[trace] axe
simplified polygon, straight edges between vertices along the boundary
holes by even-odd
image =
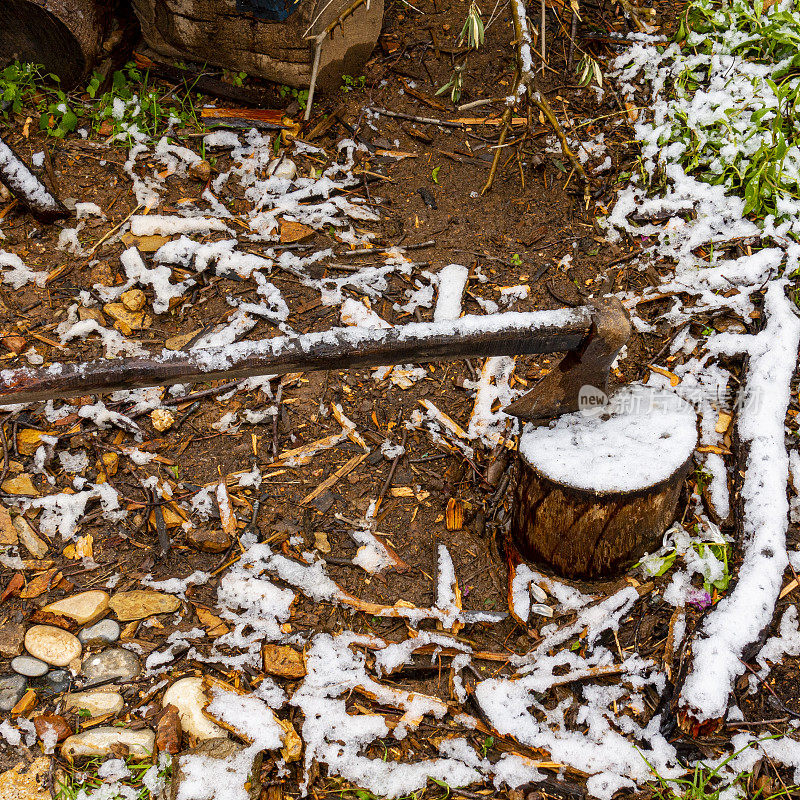
[[[149,358],[102,359],[83,363],[55,363],[39,369],[24,368],[0,370],[0,404],[12,404],[177,383],[200,382],[315,370],[344,369],[404,363],[454,360],[462,358],[568,352],[561,362],[527,392],[504,410],[524,420],[545,419],[578,409],[580,389],[586,385],[605,392],[611,363],[630,336],[631,327],[627,314],[617,298],[607,298],[568,310],[505,313],[481,316],[464,316],[456,320],[434,323],[415,323],[383,329],[335,328],[320,332],[241,342],[222,347],[163,353]]]

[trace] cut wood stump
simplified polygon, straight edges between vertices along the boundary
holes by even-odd
[[[659,544],[664,531],[673,523],[683,482],[688,472],[697,439],[696,414],[689,404],[672,393],[639,386],[621,390],[604,406],[563,416],[546,427],[528,426],[520,440],[518,472],[512,515],[512,540],[523,556],[541,564],[568,578],[596,578],[613,576]]]
[[[269,3],[260,0],[132,0],[147,45],[161,55],[180,60],[188,59],[250,74],[295,87],[308,87],[311,79],[315,47],[311,38],[321,33],[335,20],[353,6],[353,0],[302,0],[295,6],[293,2]],[[343,74],[359,75],[376,43],[382,26],[384,0],[372,0],[360,4],[323,43],[316,85],[322,88],[338,88]],[[270,19],[269,7],[284,8],[285,20]]]
[[[111,3],[106,0],[1,0],[0,5],[0,65],[14,60],[43,65],[45,73],[53,73],[61,79],[61,85],[69,89],[87,76],[100,54],[109,23]]]

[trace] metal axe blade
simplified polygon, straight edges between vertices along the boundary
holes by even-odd
[[[590,332],[577,348],[569,352],[551,371],[535,384],[531,390],[508,405],[503,411],[526,421],[545,419],[578,410],[581,391],[590,388],[606,392],[610,369],[618,353],[630,338],[631,326],[629,316],[619,300],[614,297],[589,301],[592,323]]]

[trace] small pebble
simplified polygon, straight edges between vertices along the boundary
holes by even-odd
[[[12,658],[22,653],[25,630],[24,626],[18,623],[6,622],[0,628],[0,656],[4,658]]]
[[[9,674],[11,675],[0,676],[0,712],[8,713],[12,710],[23,696],[27,688],[27,681],[24,676],[17,674]]]
[[[127,310],[134,313],[141,311],[146,306],[146,295],[141,289],[130,289],[122,294],[120,299]]]
[[[78,639],[84,645],[90,645],[109,644],[115,642],[120,638],[121,630],[120,626],[115,620],[109,619],[105,619],[90,626],[85,628],[78,633]]]
[[[108,691],[109,687],[105,686],[96,690],[66,694],[64,698],[64,706],[66,710],[87,711],[90,717],[95,717],[110,714],[116,714],[123,710],[124,700],[121,694],[115,691]]]
[[[47,663],[37,658],[30,656],[21,655],[15,658],[11,662],[11,668],[18,674],[33,678],[43,676],[48,672],[49,668]]]
[[[45,744],[51,736],[54,740],[52,744],[62,741],[71,735],[73,731],[71,727],[64,717],[57,715],[39,715],[33,721],[37,735]]]
[[[81,673],[86,680],[87,685],[109,680],[131,680],[141,674],[141,665],[137,656],[132,652],[123,648],[112,648],[87,657],[83,662],[81,669]]]
[[[78,639],[70,633],[62,629],[47,625],[36,625],[27,630],[25,637],[25,649],[33,656],[49,664],[62,667],[66,666],[75,659],[80,657],[82,650],[82,646]]]
[[[153,590],[133,590],[115,594],[110,601],[111,608],[119,621],[129,621],[147,618],[155,615],[174,612],[180,608],[180,600],[174,596]]]
[[[37,688],[41,688],[46,694],[61,694],[69,690],[72,682],[72,676],[69,671],[62,669],[55,669],[49,671],[44,677],[36,681]]]
[[[107,592],[100,590],[90,590],[60,600],[43,607],[43,611],[67,617],[76,621],[78,625],[88,625],[99,619],[106,614],[109,608],[109,596]]]

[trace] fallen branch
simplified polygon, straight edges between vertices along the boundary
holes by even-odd
[[[781,282],[773,281],[767,289],[765,300],[766,326],[758,335],[719,334],[708,342],[709,351],[727,355],[747,353],[750,361],[737,426],[739,437],[747,452],[747,466],[741,489],[743,501],[743,559],[735,588],[708,615],[692,648],[691,666],[680,693],[678,704],[678,721],[681,729],[694,736],[711,734],[722,726],[731,693],[736,680],[745,670],[744,659],[753,657],[765,630],[771,622],[788,560],[786,545],[789,506],[787,498],[788,466],[784,427],[786,413],[791,397],[791,384],[800,345],[800,325]]]
[[[15,195],[40,221],[48,223],[69,216],[69,212],[58,199],[53,196],[39,179],[26,165],[13,149],[0,138],[0,179]]]

